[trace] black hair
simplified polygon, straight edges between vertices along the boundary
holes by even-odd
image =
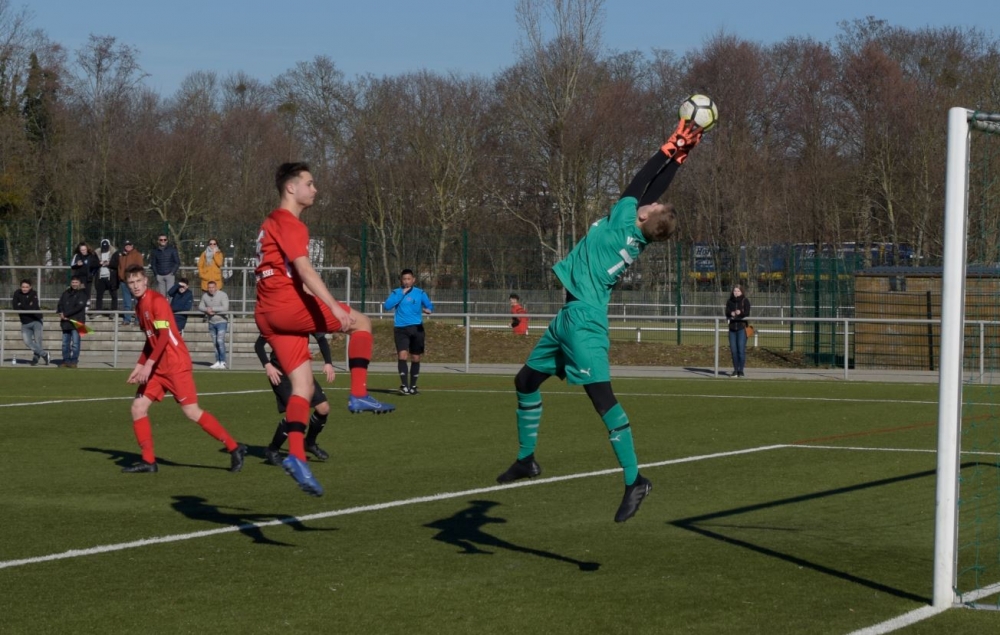
[[[290,162],[281,164],[276,171],[275,180],[276,187],[280,196],[284,195],[284,187],[288,181],[299,176],[303,172],[311,172],[309,165],[303,162]]]
[[[401,277],[408,274],[415,277],[414,272],[410,269],[406,268],[408,269],[403,269],[400,274],[400,278]]]
[[[32,284],[30,280],[26,278],[20,281],[20,284],[27,284],[31,285]]]
[[[514,299],[518,301],[520,301],[520,297],[519,295],[515,293],[511,293],[509,296],[510,299]]]
[[[177,280],[177,281],[179,284],[183,284],[188,285],[188,279],[183,277],[182,277]]]

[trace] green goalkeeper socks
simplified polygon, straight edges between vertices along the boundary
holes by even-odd
[[[633,438],[628,418],[620,404],[616,404],[601,418],[609,431],[609,439],[619,463],[623,469],[626,486],[633,484],[638,476],[638,462],[634,447]]]
[[[537,442],[537,435],[542,413],[542,402],[539,390],[529,394],[517,392],[517,420],[519,447],[518,460],[524,459],[534,453]]]

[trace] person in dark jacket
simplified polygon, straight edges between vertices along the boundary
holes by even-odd
[[[71,272],[73,277],[79,277],[88,295],[88,301],[91,284],[98,272],[100,267],[99,261],[96,255],[90,249],[86,242],[80,242],[71,260]]]
[[[188,316],[180,313],[193,310],[193,292],[190,290],[187,278],[180,278],[168,291],[167,295],[172,311],[173,309],[176,324],[179,332],[183,336]]]
[[[21,328],[22,338],[25,344],[34,353],[30,365],[37,365],[39,359],[44,359],[46,366],[49,362],[49,354],[44,350],[42,338],[43,328],[43,316],[41,312],[37,293],[32,287],[31,282],[27,279],[23,279],[20,284],[20,289],[14,293],[12,300],[12,308],[16,311],[39,311],[35,313],[20,313],[18,316],[21,322]]]
[[[179,270],[181,262],[178,250],[175,246],[168,244],[168,238],[164,233],[158,236],[157,247],[149,254],[149,264],[156,279],[158,292],[166,296],[169,290],[175,284],[175,277]]]
[[[729,341],[734,370],[730,377],[744,377],[747,338],[746,329],[747,324],[746,320],[750,314],[751,306],[749,301],[745,296],[742,288],[738,285],[733,288],[725,308],[725,315],[728,319]]]
[[[62,295],[57,306],[57,312],[60,318],[60,325],[62,332],[62,353],[63,357],[62,366],[66,368],[76,368],[78,363],[80,348],[80,333],[77,326],[71,319],[83,326],[86,322],[86,311],[89,295],[80,276],[73,276],[70,287]]]

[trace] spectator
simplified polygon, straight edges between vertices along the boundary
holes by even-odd
[[[521,317],[527,315],[527,310],[520,302],[520,298],[518,294],[510,294],[509,298],[512,316],[511,323],[511,327],[514,334],[519,335],[526,335],[528,332],[529,317]]]
[[[209,240],[208,245],[199,258],[198,265],[198,274],[201,280],[201,288],[203,292],[207,292],[209,283],[214,281],[217,285],[217,288],[221,290],[223,286],[222,268],[224,260],[224,256],[219,247],[216,239],[213,238]]]
[[[183,337],[188,315],[182,313],[193,310],[193,292],[189,289],[188,279],[181,277],[171,288],[168,292],[169,303],[174,315],[177,328],[179,332]]]
[[[397,353],[397,364],[401,383],[399,391],[404,395],[418,395],[417,383],[419,376],[421,358],[425,350],[425,331],[423,325],[423,315],[432,314],[434,307],[430,299],[422,289],[414,286],[415,278],[413,271],[405,268],[400,275],[401,286],[393,290],[383,305],[385,310],[394,310],[394,336]],[[412,362],[408,369],[408,359]]]
[[[143,266],[143,256],[134,246],[131,240],[126,240],[123,247],[123,251],[118,253],[118,260],[117,271],[119,283],[125,281],[125,271],[131,266]],[[126,313],[123,314],[123,325],[129,325],[132,321],[136,319],[132,312],[132,295],[127,284],[120,284],[123,302],[123,309]]]
[[[75,252],[71,261],[71,273],[73,277],[79,277],[83,286],[83,289],[87,291],[87,298],[89,303],[91,283],[99,271],[99,261],[95,254],[90,250],[86,242],[80,242]]]
[[[751,306],[749,301],[745,296],[741,286],[735,285],[725,307],[725,314],[728,320],[729,342],[734,369],[730,377],[736,378],[745,376],[744,371],[746,359],[746,349],[747,339],[746,328],[747,324],[746,320],[750,314]]]
[[[117,249],[110,243],[109,239],[103,239],[96,255],[99,262],[99,267],[96,279],[96,311],[100,312],[103,308],[103,297],[106,291],[110,294],[110,308],[112,312],[117,311],[118,303],[117,291],[119,284],[119,280],[117,268],[118,260]],[[112,313],[109,317],[114,317]]]
[[[149,264],[156,279],[157,289],[162,295],[166,295],[168,291],[175,283],[175,277],[180,267],[180,257],[176,247],[168,244],[168,237],[164,234],[159,234],[157,246],[149,256]]]
[[[44,350],[42,338],[43,328],[43,316],[41,312],[38,296],[28,279],[23,279],[20,284],[20,289],[14,293],[12,300],[12,309],[16,311],[40,311],[36,313],[20,313],[21,328],[22,338],[25,344],[33,353],[30,365],[35,366],[41,357],[48,366],[50,358],[48,353]]]
[[[80,351],[80,333],[76,325],[71,320],[75,321],[81,325],[86,324],[86,308],[89,297],[88,293],[84,286],[81,276],[76,275],[72,278],[70,286],[62,295],[57,306],[57,312],[60,318],[60,325],[62,332],[62,368],[77,368]]]
[[[227,316],[229,303],[228,294],[218,289],[216,282],[209,282],[207,292],[202,295],[199,305],[199,310],[205,313],[208,323],[209,331],[215,347],[216,362],[209,368],[216,369],[226,369],[226,351],[225,340],[228,324]]]

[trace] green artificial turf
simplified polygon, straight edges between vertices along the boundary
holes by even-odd
[[[2,541],[0,545],[0,631],[7,633],[769,633],[849,633],[924,606],[930,601],[933,551],[936,386],[861,383],[619,379],[613,385],[633,425],[642,471],[655,485],[637,516],[623,525],[612,522],[624,487],[603,426],[582,390],[552,380],[543,386],[544,410],[537,456],[544,474],[522,486],[499,488],[493,479],[516,457],[517,445],[511,377],[422,375],[420,396],[404,397],[377,390],[396,383],[389,375],[369,379],[375,395],[398,405],[395,414],[348,415],[344,377],[328,390],[333,412],[320,441],[332,460],[311,464],[327,495],[315,499],[302,494],[286,474],[261,459],[278,417],[262,372],[196,373],[202,404],[251,450],[242,474],[229,474],[227,455],[168,399],[151,410],[160,473],[127,475],[119,470],[139,457],[130,422],[126,371],[43,372],[2,368],[0,375]],[[936,619],[954,629],[984,623],[982,613],[951,611],[911,630],[924,633]]]

